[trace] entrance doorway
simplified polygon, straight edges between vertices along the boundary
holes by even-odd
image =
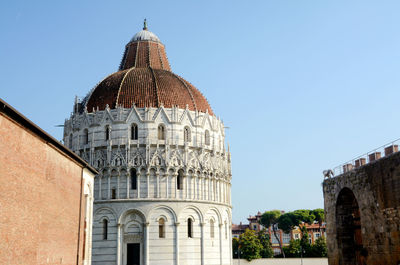
[[[340,257],[340,264],[347,265],[364,265],[367,254],[363,246],[361,228],[360,210],[356,199],[352,191],[347,188],[343,188],[340,192],[337,200],[336,209],[337,238]]]
[[[128,243],[127,246],[127,265],[140,265],[140,243]]]

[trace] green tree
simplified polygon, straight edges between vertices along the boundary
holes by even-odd
[[[307,229],[305,225],[300,226],[301,236],[300,243],[301,249],[304,254],[303,256],[309,256],[310,251],[311,249],[311,245],[309,241],[309,237]]]
[[[278,222],[279,218],[281,215],[281,211],[277,210],[273,210],[271,211],[266,211],[266,212],[262,214],[260,221],[261,224],[265,227],[272,227],[272,230],[277,241],[278,241],[281,252],[284,258],[285,258],[285,254],[280,239],[277,234],[278,228]]]
[[[269,235],[266,228],[263,229],[257,233],[257,236],[263,248],[260,253],[261,257],[264,258],[272,258],[273,256],[273,251]]]
[[[246,229],[244,233],[240,235],[239,242],[239,251],[244,254],[240,256],[242,257],[248,261],[255,259],[261,258],[261,256],[260,252],[262,251],[263,247],[254,230],[252,230]]]
[[[314,243],[311,247],[309,255],[311,257],[327,257],[327,248],[326,241],[324,237],[318,237],[320,238],[316,239]]]
[[[232,250],[233,258],[237,259],[238,258],[239,244],[239,239],[237,238],[233,238],[232,241]]]
[[[291,240],[289,246],[285,247],[284,248],[285,252],[288,258],[289,257],[300,257],[301,253],[301,247],[300,240],[298,239],[296,240]]]
[[[322,236],[321,228],[322,224],[325,220],[324,210],[319,208],[317,209],[315,209],[311,211],[312,213],[315,217],[315,221],[317,221],[319,225],[320,229],[320,235]]]

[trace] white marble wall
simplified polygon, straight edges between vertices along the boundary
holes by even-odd
[[[131,213],[137,217],[133,218],[140,223],[141,227],[138,232],[141,236],[139,242],[142,246],[142,252],[143,264],[184,265],[194,264],[203,265],[231,265],[231,211],[230,207],[223,205],[211,205],[207,203],[192,203],[188,202],[168,203],[157,201],[137,201],[133,203],[121,201],[117,204],[105,201],[95,205],[93,232],[93,264],[122,264],[127,255],[123,252],[126,243],[123,238],[124,231],[128,223],[132,220]],[[159,238],[159,218],[165,218],[165,238]],[[109,220],[108,240],[103,240],[103,219]],[[192,238],[188,237],[187,222],[190,217],[193,221],[193,229]],[[211,237],[211,218],[214,222],[214,237]],[[117,235],[121,235],[119,241]]]
[[[181,109],[148,108],[138,109],[134,107],[129,109],[124,108],[108,109],[91,113],[75,113],[65,122],[64,143],[100,171],[94,182],[94,214],[92,260],[92,264],[126,264],[126,243],[141,243],[141,264],[186,265],[192,264],[211,265],[231,265],[231,178],[230,155],[224,144],[224,125],[219,119],[208,114]],[[165,238],[158,238],[158,220],[162,216],[165,220]],[[136,168],[137,176],[136,189],[132,189],[130,170]],[[138,125],[138,139],[131,139],[131,124]],[[188,237],[187,218],[193,219],[193,237]],[[165,140],[158,139],[158,127],[161,123],[165,128]],[[103,239],[103,219],[108,221],[107,241]],[[183,171],[182,188],[177,189],[178,171]],[[184,127],[190,128],[190,141],[184,141]],[[210,220],[214,221],[214,235],[211,236]],[[205,139],[206,130],[211,137],[208,145]],[[109,129],[108,140],[106,134],[107,126]]]

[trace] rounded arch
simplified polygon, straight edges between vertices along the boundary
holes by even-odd
[[[166,126],[162,123],[161,122],[158,126],[157,133],[158,131],[158,140],[165,140],[166,138]]]
[[[147,219],[144,213],[141,211],[137,209],[128,209],[121,214],[118,219],[118,224],[123,224],[129,221],[127,218],[128,216],[133,214],[138,216],[142,219],[140,221],[143,223],[147,223]]]
[[[187,142],[191,142],[191,130],[189,126],[185,126],[184,129],[184,134],[183,136],[185,144]]]
[[[195,211],[198,215],[200,220],[200,223],[203,223],[204,221],[204,216],[200,209],[197,207],[193,205],[189,205],[185,207],[179,211],[178,216],[178,220],[182,219],[180,218],[186,219],[186,216],[182,216],[184,211],[188,209]]]
[[[361,220],[359,204],[352,190],[346,187],[338,193],[336,204],[336,234],[339,252],[340,252],[340,259],[342,263],[349,264],[363,264],[367,255],[363,246],[361,228]]]
[[[116,214],[113,210],[112,208],[106,207],[102,207],[98,209],[94,212],[94,221],[99,220],[104,218],[102,217],[107,217],[108,221],[110,221],[108,217],[106,216],[106,212],[109,212],[113,217],[116,222],[117,219]],[[100,218],[97,217],[101,216],[100,217]]]
[[[87,128],[86,127],[83,131],[83,142],[84,144],[88,144],[89,142],[89,132]]]
[[[165,210],[171,214],[173,217],[175,219],[171,221],[177,222],[177,216],[174,210],[170,207],[166,205],[160,205],[155,207],[150,210],[148,216],[152,216],[153,212],[159,209]]]
[[[214,207],[211,207],[207,210],[206,215],[208,216],[210,212],[214,212],[216,214],[217,218],[218,219],[214,221],[218,221],[218,224],[222,224],[223,223],[222,220],[222,216],[218,209]]]
[[[131,126],[131,134],[130,136],[131,140],[138,140],[138,125],[136,123],[132,123]]]

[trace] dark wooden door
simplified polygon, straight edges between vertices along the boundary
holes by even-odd
[[[127,265],[140,265],[140,244],[138,243],[134,243],[130,244],[127,244]]]

